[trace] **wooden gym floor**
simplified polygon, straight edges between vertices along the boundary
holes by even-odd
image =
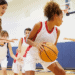
[[[35,72],[35,75],[55,75],[51,72],[43,72],[43,70],[39,72]],[[75,70],[64,70],[66,71],[66,75],[75,75]],[[11,70],[7,70],[7,75],[14,75],[14,74]],[[0,75],[3,75],[1,69],[0,71]],[[21,71],[18,75],[22,75]]]

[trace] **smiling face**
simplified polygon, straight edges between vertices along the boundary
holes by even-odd
[[[7,4],[2,4],[4,5],[0,5],[0,16],[1,16],[5,13],[7,8]]]

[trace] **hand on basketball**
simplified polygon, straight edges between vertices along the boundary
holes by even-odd
[[[42,46],[46,45],[42,42],[36,45],[36,47],[37,47],[39,51],[43,51],[44,49],[44,47]]]

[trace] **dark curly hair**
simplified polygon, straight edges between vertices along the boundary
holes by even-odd
[[[49,20],[53,20],[53,16],[56,14],[59,16],[62,12],[62,11],[59,6],[56,2],[50,1],[49,3],[48,1],[44,8],[44,14],[48,19]]]

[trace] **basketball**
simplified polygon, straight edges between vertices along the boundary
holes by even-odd
[[[44,50],[43,51],[39,53],[40,58],[44,61],[47,62],[52,62],[57,59],[58,55],[58,51],[57,47],[53,44],[49,42],[46,42],[45,45],[47,46],[43,46],[44,48]]]

